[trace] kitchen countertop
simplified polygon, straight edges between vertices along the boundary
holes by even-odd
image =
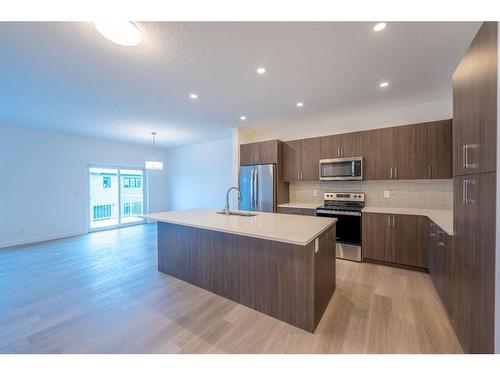
[[[152,220],[234,234],[305,246],[317,237],[324,231],[337,221],[333,218],[294,215],[258,212],[256,216],[249,217],[235,216],[228,216],[216,213],[217,209],[198,208],[185,210],[162,212],[145,215],[145,217]]]
[[[451,210],[428,209],[416,208],[376,207],[365,206],[361,212],[372,213],[394,214],[409,215],[416,215],[427,216],[431,220],[449,235],[453,236],[453,211]]]

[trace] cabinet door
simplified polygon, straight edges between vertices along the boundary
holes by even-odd
[[[497,22],[484,22],[465,55],[459,64],[453,75],[453,172],[455,176],[475,173],[495,171],[496,167],[497,86]]]
[[[365,258],[389,262],[393,262],[393,239],[391,225],[391,215],[371,213],[362,213],[362,243],[363,257]]]
[[[384,128],[363,132],[365,160],[364,158],[365,178],[367,180],[387,180],[391,178],[391,171],[393,167],[393,128]]]
[[[427,160],[427,128],[426,123],[394,127],[394,134],[393,153],[394,179],[424,179],[428,177]]]
[[[256,151],[256,144],[254,143],[250,143],[248,144],[244,144],[240,145],[240,165],[251,165],[256,163],[255,157]]]
[[[319,140],[320,146],[319,159],[332,159],[340,157],[340,141],[341,135],[331,135],[329,136],[320,137]]]
[[[256,162],[259,164],[276,164],[278,161],[278,140],[271,140],[269,141],[265,141],[256,143],[255,151],[256,153]]]
[[[434,179],[451,179],[453,175],[452,169],[453,165],[452,158],[452,120],[444,120],[442,121],[431,122],[427,123],[427,153],[428,173],[427,178]]]
[[[440,247],[442,251],[442,294],[441,298],[448,312],[448,314],[453,324],[454,318],[454,303],[452,290],[454,286],[453,263],[453,259],[454,255],[453,250],[453,238],[447,234],[443,231],[441,231],[442,236],[440,242],[438,242],[438,247]]]
[[[428,234],[428,220],[425,216],[402,215],[394,215],[393,230],[394,241],[393,256],[393,262],[401,264],[423,268],[427,268]]]
[[[453,272],[455,288],[452,292],[454,303],[455,329],[465,352],[482,353],[493,353],[494,328],[495,250],[495,215],[496,173],[482,173],[471,175],[455,177],[454,182],[454,268]]]
[[[359,157],[364,155],[364,132],[355,132],[351,133],[343,134],[340,137],[340,153],[341,157]]]
[[[308,139],[303,139],[300,148],[300,180],[305,181],[319,181],[319,159],[321,143],[320,138],[310,138]]]
[[[428,258],[428,270],[433,283],[436,290],[438,291],[439,287],[439,276],[438,278],[439,270],[439,263],[436,257],[437,233],[438,230],[436,224],[430,221],[429,226],[428,249],[427,260]]]
[[[300,151],[302,140],[296,140],[294,141],[286,142],[284,146],[284,181],[298,181],[300,178]]]

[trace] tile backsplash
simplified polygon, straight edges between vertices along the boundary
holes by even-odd
[[[297,203],[323,203],[323,192],[365,192],[366,206],[379,207],[429,208],[440,209],[452,209],[453,205],[453,180],[414,180],[382,181],[353,181],[311,182],[293,182],[289,184],[290,194],[290,202]],[[384,191],[389,191],[390,198],[384,198]],[[316,190],[317,196],[313,195]]]

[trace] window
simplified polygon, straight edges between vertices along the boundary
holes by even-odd
[[[103,188],[110,188],[111,186],[111,177],[109,176],[104,176],[103,179]]]
[[[141,178],[129,177],[124,177],[124,188],[140,188],[141,186]]]
[[[124,210],[123,215],[126,216],[130,216],[130,203],[124,203]]]
[[[132,205],[132,215],[141,215],[142,213],[142,206],[141,202],[133,202]]]
[[[93,219],[96,220],[102,220],[107,219],[111,217],[111,205],[100,205],[96,206],[93,206]]]

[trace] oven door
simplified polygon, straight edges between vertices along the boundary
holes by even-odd
[[[361,238],[362,228],[361,212],[345,211],[340,211],[317,209],[316,214],[318,216],[337,218],[336,229],[336,254],[337,258],[351,260],[361,262],[362,260]]]
[[[347,158],[327,159],[323,159],[319,161],[319,172],[320,180],[325,180],[329,181],[334,180],[362,180],[362,157],[358,157],[354,158]]]

